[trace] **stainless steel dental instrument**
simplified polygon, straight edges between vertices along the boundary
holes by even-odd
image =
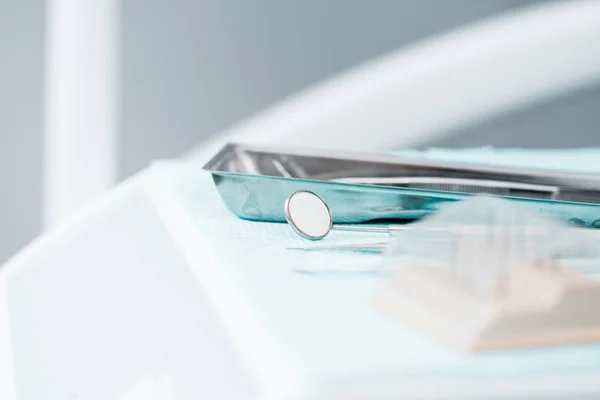
[[[333,230],[360,232],[392,233],[396,231],[407,231],[413,229],[424,231],[451,232],[466,235],[472,234],[476,235],[485,232],[485,227],[468,225],[450,228],[434,227],[423,225],[416,226],[409,224],[402,225],[398,224],[386,225],[346,224],[334,224],[331,210],[325,201],[314,192],[306,190],[298,190],[290,195],[284,205],[286,221],[300,237],[311,240],[320,240],[324,238]],[[518,227],[520,233],[533,235],[544,234],[548,232],[532,227]],[[590,233],[596,234],[600,237],[600,231],[590,230]]]
[[[289,224],[297,234],[306,239],[313,240],[320,240],[326,237],[332,229],[348,231],[363,232],[374,232],[389,233],[395,230],[405,230],[410,228],[406,226],[398,225],[347,225],[343,224],[337,225],[333,225],[333,217],[330,209],[323,199],[313,192],[305,190],[300,190],[293,193],[287,200],[285,204],[285,213],[286,219]]]

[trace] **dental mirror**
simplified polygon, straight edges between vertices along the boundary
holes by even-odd
[[[395,224],[389,225],[339,224],[333,225],[333,217],[330,208],[324,200],[316,194],[307,190],[299,190],[291,194],[285,204],[285,216],[288,223],[298,235],[306,239],[313,240],[320,240],[326,237],[332,229],[345,231],[391,233],[395,231],[403,231],[415,228],[409,224],[407,225],[399,225]],[[426,227],[422,226],[416,228],[430,231],[451,231],[458,234],[470,234],[479,235],[488,233],[490,227],[480,226],[466,226],[450,228],[440,227]],[[535,236],[541,234],[548,234],[544,230],[540,230],[535,227],[528,229],[528,234]],[[600,231],[591,229],[589,232],[600,236]],[[576,229],[588,230],[584,228],[573,228]]]
[[[296,233],[302,237],[311,240],[321,240],[330,232],[333,226],[333,220],[331,212],[324,200],[314,193],[309,191],[300,190],[293,193],[287,200],[285,204],[285,212],[286,220]]]
[[[298,235],[309,240],[320,240],[327,236],[332,229],[348,231],[373,232],[380,232],[389,233],[392,227],[388,226],[382,226],[372,225],[368,226],[354,225],[333,225],[333,219],[331,211],[326,202],[315,193],[305,190],[301,190],[293,193],[287,200],[285,204],[285,213],[286,219],[289,224]]]

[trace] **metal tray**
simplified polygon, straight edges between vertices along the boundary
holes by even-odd
[[[474,194],[484,194],[502,197],[523,203],[551,216],[583,226],[600,228],[600,175],[562,172],[531,169],[495,167],[482,165],[442,162],[404,158],[393,155],[354,153],[318,149],[276,148],[228,144],[203,167],[212,175],[222,199],[230,210],[240,218],[258,221],[285,222],[284,204],[287,198],[296,190],[310,190],[322,197],[331,209],[335,223],[357,223],[380,220],[415,220],[439,209],[449,202],[457,201]]]

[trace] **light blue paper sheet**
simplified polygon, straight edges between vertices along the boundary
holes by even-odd
[[[600,371],[600,344],[589,344],[540,349],[472,354],[463,353],[433,340],[372,306],[371,299],[378,280],[377,274],[347,274],[311,275],[296,272],[309,266],[313,271],[328,270],[333,266],[351,268],[377,264],[377,256],[367,255],[288,251],[285,247],[306,244],[284,224],[257,223],[238,219],[227,210],[219,198],[209,174],[203,171],[200,165],[177,162],[165,162],[154,165],[153,176],[165,189],[173,191],[199,231],[204,233],[219,256],[219,265],[252,308],[256,318],[274,339],[303,379],[316,386],[349,381],[409,380],[418,377],[443,380],[460,378],[481,379],[492,377],[531,376],[553,372]],[[455,151],[435,149],[424,152],[403,152],[405,156],[490,164],[549,168],[577,171],[600,172],[600,149],[552,151],[498,150],[488,148]],[[357,239],[347,234],[337,233],[325,239],[331,243]]]

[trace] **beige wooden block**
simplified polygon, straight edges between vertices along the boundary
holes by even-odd
[[[470,351],[556,345],[600,340],[600,283],[547,262],[512,269],[500,293],[496,293],[493,287],[488,295],[477,296],[448,276],[443,276],[425,265],[414,264],[402,267],[397,274],[381,286],[374,299],[377,306],[440,340]]]

